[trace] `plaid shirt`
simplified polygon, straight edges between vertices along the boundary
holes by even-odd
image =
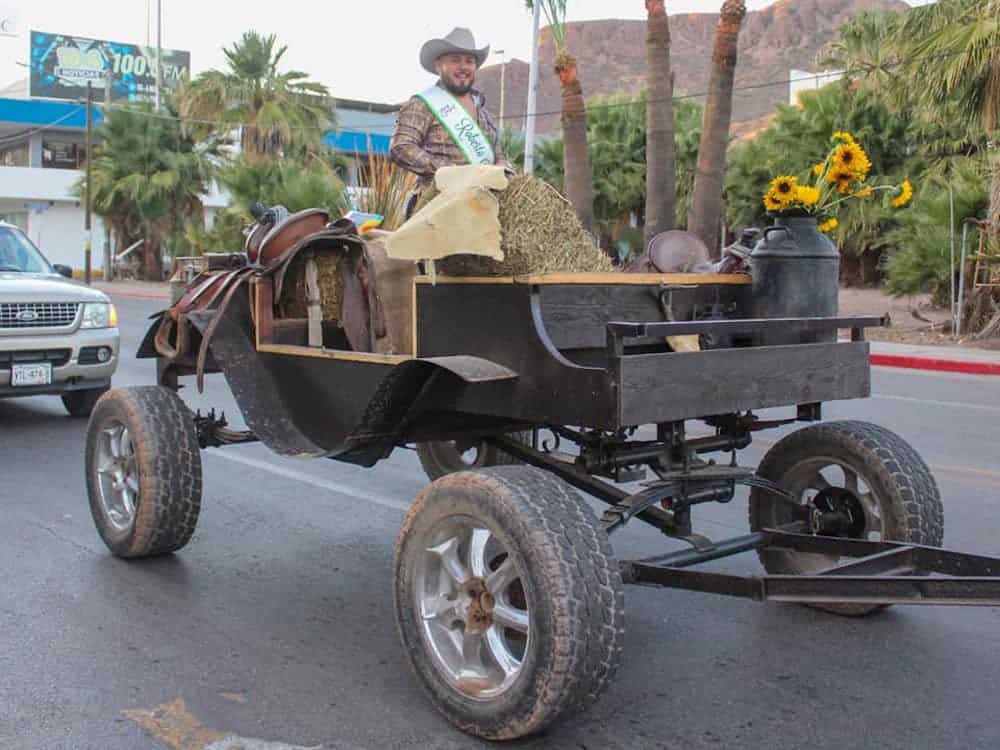
[[[415,95],[400,110],[391,141],[390,157],[393,162],[418,176],[417,190],[421,191],[433,183],[434,175],[437,169],[444,166],[463,165],[468,163],[462,151],[422,100]],[[478,124],[494,150],[496,164],[504,164],[506,160],[499,142],[497,126],[485,106],[485,99],[482,93],[474,88],[471,93],[477,109]]]

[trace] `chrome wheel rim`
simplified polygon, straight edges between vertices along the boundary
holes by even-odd
[[[112,528],[117,532],[126,532],[134,525],[139,496],[139,481],[136,455],[130,432],[125,424],[113,419],[99,433],[97,442],[96,461],[97,480],[102,511]]]
[[[508,691],[521,673],[532,637],[531,618],[519,569],[509,550],[483,522],[464,516],[450,516],[437,523],[419,542],[420,558],[417,566],[414,590],[416,610],[422,635],[436,669],[453,688],[467,698],[479,701],[492,700]]]

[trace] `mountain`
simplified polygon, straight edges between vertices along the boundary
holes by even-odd
[[[901,10],[909,7],[901,0],[779,0],[774,5],[748,14],[741,32],[734,101],[734,124],[757,119],[771,113],[777,103],[788,103],[790,70],[814,70],[816,53],[835,36],[843,22],[865,9]],[[602,20],[566,24],[568,48],[578,59],[581,83],[587,98],[618,93],[634,93],[643,87],[646,76],[645,20]],[[696,13],[670,16],[672,44],[671,62],[675,77],[675,96],[699,96],[707,89],[718,14]],[[559,131],[560,91],[553,69],[554,49],[550,31],[546,27],[540,34],[540,80],[537,110],[540,114],[536,128],[541,134]],[[515,59],[505,65],[504,121],[517,129],[523,128],[528,86],[528,63]],[[483,67],[477,75],[477,86],[482,89],[494,114],[499,114],[501,65]]]

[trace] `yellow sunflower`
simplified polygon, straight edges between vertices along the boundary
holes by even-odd
[[[901,208],[907,205],[912,200],[913,194],[913,187],[911,183],[908,179],[905,179],[900,186],[898,195],[892,199],[891,203],[894,208]]]
[[[779,211],[786,207],[785,206],[781,199],[777,196],[773,190],[769,190],[765,195],[763,200],[765,207],[768,211]]]
[[[846,143],[851,144],[856,142],[854,138],[850,133],[843,131],[837,131],[832,135],[831,140],[836,141],[842,141]]]
[[[827,233],[834,231],[839,225],[838,218],[832,217],[818,225],[818,230]]]
[[[818,188],[807,186],[797,186],[795,195],[796,201],[807,207],[811,207],[816,205],[820,198],[820,192]]]
[[[829,170],[827,177],[827,181],[831,184],[835,185],[838,192],[845,195],[850,194],[850,186],[857,181],[856,175],[852,172],[837,168]]]
[[[793,176],[779,176],[772,180],[770,191],[781,202],[783,207],[787,206],[792,203],[795,199],[798,182],[797,177]]]
[[[815,176],[821,176],[825,168],[825,162],[821,162],[813,166],[812,171]]]
[[[867,198],[873,196],[873,190],[870,185],[863,187],[854,193],[855,197],[863,198]]]
[[[835,167],[843,171],[849,172],[856,176],[857,182],[867,178],[871,168],[871,162],[864,150],[857,144],[849,141],[836,147],[832,160]]]

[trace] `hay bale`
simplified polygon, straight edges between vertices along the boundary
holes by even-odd
[[[344,285],[340,270],[341,252],[316,252],[315,257],[317,265],[323,320],[340,320]],[[279,305],[281,316],[285,318],[304,318],[308,317],[307,304],[307,294],[305,278],[306,258],[307,252],[298,254],[290,263],[285,274]]]
[[[501,261],[477,255],[454,255],[437,262],[438,272],[451,276],[513,276],[561,272],[609,272],[615,270],[610,258],[597,246],[593,238],[581,225],[571,204],[557,190],[542,180],[529,175],[512,176],[508,189],[498,192],[501,247],[505,258]],[[434,196],[431,190],[422,197],[421,203],[425,204]]]

